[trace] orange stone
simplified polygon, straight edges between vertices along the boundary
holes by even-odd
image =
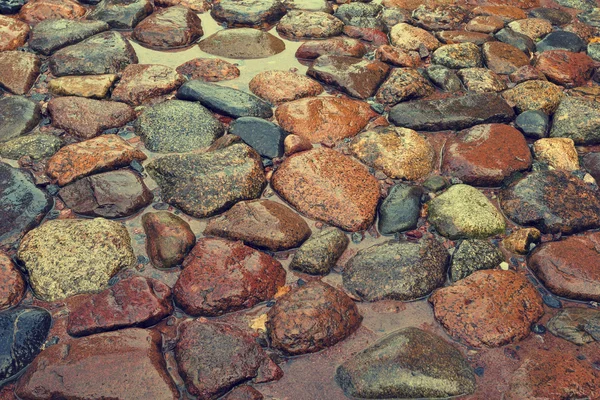
[[[30,24],[35,24],[48,19],[77,19],[83,17],[87,10],[86,8],[71,0],[31,0],[22,7],[19,14],[20,19]]]
[[[0,51],[4,51],[17,49],[25,44],[30,31],[29,25],[17,19],[2,15],[0,15]]]

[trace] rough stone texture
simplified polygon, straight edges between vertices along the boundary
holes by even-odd
[[[77,179],[96,173],[129,165],[134,160],[141,161],[147,158],[145,154],[130,145],[120,137],[116,135],[101,135],[101,136],[78,143],[71,144],[62,148],[48,160],[46,171],[49,176],[56,180],[61,187]]]
[[[437,38],[442,42],[446,44],[471,43],[479,46],[494,39],[493,36],[487,34],[462,30],[458,30],[456,31],[441,31],[436,34]]]
[[[251,386],[247,385],[242,385],[234,388],[229,393],[222,397],[222,400],[263,400],[264,396],[257,390]]]
[[[500,124],[488,124],[486,125],[479,125],[464,131],[459,132],[457,136],[449,140],[446,144],[443,158],[442,169],[444,173],[458,178],[466,184],[478,186],[499,186],[504,179],[516,172],[526,170],[531,167],[532,159],[530,150],[524,137],[518,130],[508,125]]]
[[[390,32],[391,43],[395,46],[407,51],[418,51],[423,45],[427,50],[432,51],[436,49],[440,46],[440,42],[430,33],[421,28],[415,27],[406,23],[400,23],[393,26]]]
[[[543,314],[542,300],[540,295],[532,284],[521,274],[512,271],[494,270],[482,270],[474,273],[466,278],[455,283],[451,286],[439,289],[433,293],[429,300],[432,303],[435,317],[453,338],[474,347],[497,347],[524,339],[529,335],[531,324],[537,321]]]
[[[88,19],[104,21],[109,24],[111,28],[118,29],[131,29],[135,28],[137,24],[153,12],[153,3],[149,0],[102,0],[90,14],[87,15]]]
[[[556,169],[560,169],[568,171],[578,170],[580,168],[578,156],[573,140],[569,138],[544,138],[536,141],[533,145],[532,149],[536,160],[545,162],[550,166]]]
[[[542,53],[538,56],[535,62],[535,67],[543,73],[552,82],[569,87],[580,86],[584,84],[592,75],[595,63],[590,57],[583,53],[575,53],[563,50],[549,50]]]
[[[413,130],[402,128],[387,127],[377,130],[367,131],[356,136],[351,144],[351,150],[356,157],[369,166],[382,170],[388,177],[396,179],[416,180],[429,174],[434,166],[434,149],[425,138]]]
[[[284,153],[284,141],[287,133],[275,123],[260,118],[252,117],[241,117],[233,122],[229,127],[228,133],[239,137],[247,144],[257,151],[263,157],[271,159],[282,157]]]
[[[110,99],[127,103],[131,105],[140,105],[156,97],[167,94],[175,90],[185,82],[185,78],[174,70],[173,68],[161,65],[149,65],[133,64],[127,66],[122,72],[120,80],[114,89]]]
[[[520,254],[526,254],[530,251],[530,246],[535,242],[539,242],[541,238],[541,233],[538,229],[534,228],[523,228],[515,231],[505,238],[502,242],[503,247],[509,251]]]
[[[149,257],[154,266],[158,268],[172,268],[182,263],[185,257],[192,248],[196,242],[196,238],[188,223],[176,215],[165,211],[144,214],[142,218],[142,223],[146,236],[146,250]]]
[[[390,121],[396,125],[420,131],[458,130],[468,128],[474,125],[488,123],[499,123],[510,122],[514,117],[514,111],[501,97],[494,93],[481,93],[479,94],[471,94],[459,97],[439,100],[419,100],[399,104],[392,108],[389,115]],[[486,104],[486,107],[481,107],[481,104]]]
[[[487,67],[496,73],[509,75],[520,68],[529,64],[529,57],[519,49],[509,44],[500,42],[487,42],[482,47],[482,51],[485,63]]]
[[[32,130],[38,124],[41,119],[41,109],[39,104],[21,96],[12,96],[0,98],[0,142],[4,142],[11,139],[18,137]]]
[[[204,232],[207,236],[218,236],[233,240],[241,240],[248,244],[273,251],[285,250],[297,247],[310,236],[311,231],[307,223],[296,213],[282,204],[268,200],[256,200],[236,203],[231,209],[209,221]]]
[[[317,275],[325,275],[329,273],[348,246],[349,240],[345,233],[336,228],[330,227],[312,235],[296,252],[290,264],[290,268],[302,272]]]
[[[529,357],[523,361],[521,365],[513,374],[508,389],[504,394],[505,400],[565,398],[594,398],[600,390],[600,379],[590,361],[582,361],[573,354],[557,349],[541,350],[535,353],[535,357]]]
[[[18,305],[25,293],[27,286],[27,284],[18,269],[9,256],[5,253],[0,251],[0,310],[2,310]]]
[[[531,54],[535,52],[535,42],[528,36],[517,32],[509,28],[504,28],[497,32],[494,36],[495,39],[507,44],[509,44],[517,48],[526,54]]]
[[[461,241],[456,248],[452,255],[452,259],[449,276],[451,282],[455,282],[465,278],[478,270],[491,269],[498,267],[500,263],[504,261],[504,256],[498,248],[487,241],[475,239]]]
[[[475,374],[461,352],[438,336],[420,329],[411,327],[396,331],[360,352],[336,369],[336,380],[349,397],[360,398],[434,398],[449,397],[472,394],[476,389]]]
[[[514,106],[519,114],[532,110],[540,110],[547,114],[551,114],[555,112],[564,96],[562,89],[558,86],[550,82],[539,80],[530,80],[518,84],[514,87],[503,92],[502,96],[508,103]]]
[[[171,300],[171,289],[163,283],[155,279],[135,276],[120,281],[109,288],[97,294],[75,296],[69,299],[70,307],[67,328],[68,333],[73,336],[85,336],[101,332],[111,331],[129,327],[147,327],[155,324],[173,312],[173,306]]]
[[[5,247],[13,246],[27,232],[36,226],[53,206],[53,201],[52,197],[42,190],[36,187],[30,174],[4,163],[0,163],[0,246]]]
[[[272,70],[258,73],[253,77],[249,83],[249,89],[257,96],[273,104],[280,104],[284,102],[295,100],[306,97],[317,96],[323,92],[323,87],[317,82],[305,76],[293,72],[287,71]]]
[[[529,37],[533,40],[539,39],[544,36],[552,32],[552,24],[548,21],[544,19],[538,18],[527,18],[508,23],[508,27],[515,32],[523,34]]]
[[[240,72],[236,65],[220,59],[204,58],[195,58],[177,67],[176,71],[192,80],[195,79],[200,79],[209,82],[215,82],[235,79],[240,76]]]
[[[497,16],[476,16],[469,21],[465,27],[465,30],[475,32],[485,33],[488,34],[492,34],[501,29],[504,28],[505,22],[501,17]]]
[[[549,118],[544,112],[537,110],[529,110],[520,114],[515,120],[515,125],[526,137],[538,139],[546,137],[548,133],[549,123]]]
[[[520,225],[535,227],[544,233],[561,233],[569,234],[600,227],[600,197],[597,191],[592,189],[583,181],[567,172],[558,170],[533,172],[500,192],[500,204],[506,216]]]
[[[496,208],[485,196],[482,192],[468,185],[460,184],[452,186],[442,194],[436,197],[428,203],[429,220],[442,235],[451,239],[468,238],[483,238],[505,232],[505,221],[502,215]]]
[[[405,51],[393,46],[387,45],[382,45],[376,49],[375,53],[375,57],[381,61],[397,67],[416,67],[420,62],[420,57],[418,52],[412,51]]]
[[[68,0],[30,0],[21,9],[18,15],[19,19],[31,25],[34,25],[39,22],[49,19],[76,19],[82,17],[86,13],[87,9],[74,1]]]
[[[137,63],[138,59],[133,48],[127,40],[118,32],[110,31],[92,36],[76,44],[63,48],[59,50],[51,56],[49,66],[54,76],[77,75],[89,75],[116,74],[123,70],[127,65]]]
[[[175,399],[179,397],[177,389],[167,371],[161,350],[161,334],[156,331],[133,328],[119,331],[103,333],[79,339],[65,340],[46,348],[34,361],[17,384],[16,393],[21,399],[47,399],[53,397],[78,399],[89,398],[105,398],[120,399],[140,397],[150,399]]]
[[[402,184],[398,184],[392,187],[387,197],[384,199],[379,208],[378,231],[384,235],[388,235],[416,228],[421,208],[421,197],[423,193],[423,189],[417,186],[410,186]]]
[[[295,54],[296,58],[303,59],[315,59],[323,55],[344,56],[360,58],[364,56],[367,52],[367,47],[359,40],[346,37],[335,37],[333,38],[318,40],[312,40],[303,42],[297,50]]]
[[[600,106],[597,102],[573,97],[565,97],[560,103],[552,119],[552,127],[550,131],[550,137],[564,137],[571,138],[578,145],[583,145],[596,144],[600,143]]]
[[[220,114],[235,118],[248,116],[252,117],[269,118],[273,115],[270,104],[259,98],[243,91],[198,80],[192,80],[181,86],[177,92],[177,97],[182,100],[197,101],[209,109]]]
[[[355,331],[360,325],[362,318],[355,303],[343,292],[321,281],[311,281],[291,291],[277,299],[277,303],[269,310],[266,325],[267,331],[273,347],[291,355],[297,355],[315,352],[334,345],[343,340]]]
[[[52,118],[52,125],[84,139],[89,139],[97,136],[106,130],[120,127],[136,118],[136,113],[131,107],[123,103],[107,101],[96,100],[80,97],[71,96],[53,98],[48,104],[48,110]]]
[[[449,44],[441,46],[433,52],[432,59],[433,63],[455,69],[481,67],[483,66],[483,60],[480,48],[476,44],[467,42],[465,43]]]
[[[22,46],[26,43],[30,30],[29,25],[17,19],[2,15],[0,15],[0,51],[5,51],[14,50]]]
[[[155,48],[167,49],[187,46],[197,41],[203,34],[200,18],[193,11],[186,7],[182,6],[174,6],[157,11],[141,22],[136,26],[132,34],[133,39],[145,45]]]
[[[238,384],[251,380],[258,382],[265,382],[279,379],[284,374],[281,370],[268,356],[265,352],[256,342],[254,338],[237,328],[225,324],[198,319],[186,322],[180,326],[180,338],[175,348],[175,356],[180,374],[184,380],[188,391],[199,398],[208,399],[214,399],[225,393]]]
[[[570,307],[562,310],[549,320],[546,326],[551,333],[555,335],[578,345],[582,345],[596,341],[600,341],[600,312],[596,309]]]
[[[178,100],[171,100],[145,108],[135,122],[136,132],[141,138],[148,150],[161,153],[178,152],[185,152],[208,147],[224,134],[223,124],[208,110],[198,103]]]
[[[50,220],[27,234],[20,243],[17,256],[29,274],[29,282],[36,295],[47,301],[57,300],[76,294],[101,290],[107,287],[109,279],[121,269],[133,266],[136,260],[131,246],[129,234],[124,226],[119,222],[109,221],[101,218],[90,220],[69,219],[61,220]]]
[[[286,8],[282,2],[275,0],[218,0],[214,2],[211,11],[211,16],[220,23],[224,23],[229,27],[267,27],[276,22],[286,13]]]
[[[518,20],[527,18],[527,14],[523,10],[519,8],[514,6],[504,5],[487,5],[475,7],[471,12],[475,15],[487,15],[496,16],[502,18],[506,22],[510,22],[514,20]]]
[[[458,77],[455,71],[442,66],[433,64],[427,68],[425,72],[428,78],[437,86],[444,91],[449,92],[456,92],[462,90],[462,82]]]
[[[35,82],[40,72],[41,60],[34,54],[18,51],[5,51],[0,53],[0,69],[2,73],[0,76],[0,87],[5,89],[14,94],[20,95],[27,94]]]
[[[428,96],[435,91],[433,87],[430,83],[418,70],[411,68],[397,68],[392,71],[389,77],[380,88],[377,93],[377,100],[381,103],[392,106],[400,102]]]
[[[75,76],[68,76],[52,79],[48,84],[48,90],[55,95],[70,96],[75,96],[98,99],[102,99],[106,97],[117,77],[115,74],[107,74],[103,75]]]
[[[4,311],[0,313],[0,336],[2,340],[0,344],[0,381],[4,382],[18,373],[34,360],[41,350],[46,339],[51,326],[52,320],[50,313],[43,309],[34,307],[25,307],[21,306]]]
[[[378,181],[359,163],[333,150],[325,148],[319,148],[293,155],[285,160],[273,176],[271,182],[273,189],[294,207],[311,218],[321,220],[349,231],[363,230],[369,227],[374,220],[376,208],[380,196]]]
[[[232,241],[215,238],[201,238],[186,258],[183,264],[183,270],[173,288],[174,297],[178,305],[187,313],[194,316],[217,316],[227,313],[249,308],[259,303],[272,299],[279,289],[285,285],[286,272],[278,261],[268,255],[243,244],[239,241]]]
[[[485,68],[464,68],[457,72],[458,77],[462,80],[463,84],[467,89],[469,91],[482,93],[487,92],[499,92],[505,90],[507,87],[505,82],[497,73]]]
[[[207,53],[218,56],[235,59],[249,59],[266,58],[280,53],[285,50],[285,43],[280,39],[270,33],[255,29],[247,28],[238,28],[236,29],[230,29],[220,30],[199,43],[200,49]]]
[[[154,160],[147,165],[147,170],[160,187],[163,201],[179,208],[187,214],[199,218],[210,216],[221,212],[229,208],[238,201],[255,199],[259,197],[266,184],[260,157],[254,150],[244,144],[234,144],[225,148],[204,153],[193,153],[170,155]]]
[[[422,4],[414,10],[412,14],[412,17],[416,24],[428,30],[446,30],[457,29],[467,19],[469,12],[468,10],[462,7],[450,4],[442,4],[436,5]]]
[[[583,301],[600,301],[600,288],[598,284],[600,273],[597,268],[600,255],[600,233],[595,232],[579,236],[572,236],[560,241],[545,243],[537,247],[529,256],[527,263],[549,290],[560,296]]]
[[[355,58],[355,57],[323,55],[316,59],[307,71],[307,75],[312,77],[328,85],[333,86],[350,95],[361,99],[365,99],[373,96],[381,84],[386,78],[390,69],[388,65],[380,61]]]
[[[344,23],[339,19],[327,13],[318,11],[313,12],[298,10],[294,10],[288,12],[279,22],[277,26],[277,30],[282,36],[294,39],[319,39],[340,35],[344,27]]]
[[[105,31],[109,29],[109,25],[102,21],[73,20],[65,19],[49,19],[39,23],[33,27],[29,40],[29,44],[30,48],[44,55],[49,55],[58,50],[64,47],[75,44],[89,37]]]
[[[60,189],[58,194],[67,207],[78,214],[93,217],[118,218],[131,216],[152,203],[153,195],[138,174],[129,170],[117,170],[85,177]]]
[[[284,142],[284,154],[288,156],[292,155],[292,154],[312,149],[313,147],[309,140],[294,134],[290,134],[285,137]]]
[[[536,49],[538,53],[550,50],[565,50],[573,52],[579,52],[586,47],[586,43],[577,35],[574,33],[563,31],[557,31],[548,35],[541,41],[536,44]],[[569,14],[566,15],[570,18]]]
[[[582,163],[584,167],[593,177],[596,181],[600,181],[600,153],[587,153],[582,159]]]
[[[344,287],[352,294],[366,301],[375,301],[387,299],[406,301],[414,300],[426,296],[445,282],[447,265],[450,257],[445,248],[432,237],[415,242],[404,240],[398,241],[390,241],[361,250],[347,262],[343,272],[343,279]]]
[[[364,128],[370,120],[378,114],[370,108],[368,103],[343,97],[336,97],[327,96],[323,97],[310,97],[289,102],[279,106],[274,113],[280,126],[286,131],[307,139],[314,143],[322,141],[335,141],[354,136]]]

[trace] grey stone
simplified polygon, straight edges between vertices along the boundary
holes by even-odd
[[[472,239],[470,240],[463,240],[456,248],[452,256],[452,260],[450,268],[450,278],[451,282],[455,282],[470,275],[477,270],[492,269],[498,267],[500,263],[504,261],[504,257],[498,248],[485,240]]]
[[[329,273],[339,258],[347,248],[349,240],[346,234],[341,230],[334,227],[324,229],[320,232],[311,236],[296,252],[290,264],[290,268],[304,273],[316,275],[325,275]]]
[[[11,96],[0,99],[0,142],[5,142],[11,139],[19,137],[32,130],[38,124],[41,119],[41,109],[39,104],[21,96]]]
[[[588,145],[600,143],[600,106],[597,102],[580,98],[566,96],[562,100],[553,116],[550,137],[564,137],[573,139],[575,143],[579,145]]]
[[[16,160],[23,156],[28,156],[35,160],[50,157],[58,151],[62,145],[61,139],[55,136],[46,134],[32,134],[15,138],[1,144],[0,145],[0,156],[10,159]]]
[[[50,55],[55,51],[67,46],[75,44],[89,37],[110,29],[109,25],[105,22],[101,21],[95,21],[60,19],[45,20],[34,26],[31,32],[29,42],[30,48],[44,55]]]
[[[518,115],[515,121],[515,126],[527,137],[538,139],[546,137],[548,132],[549,122],[549,117],[543,112],[539,110],[528,110]]]
[[[378,229],[381,234],[386,235],[397,233],[416,228],[421,206],[421,196],[423,192],[420,187],[401,184],[396,184],[390,191],[388,195],[382,203],[379,209]]]

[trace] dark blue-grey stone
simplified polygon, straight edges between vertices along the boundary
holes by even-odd
[[[38,225],[45,215],[53,207],[53,199],[44,191],[36,187],[29,173],[4,163],[0,163],[0,246],[5,247],[10,246],[17,242],[26,232]]]
[[[75,44],[89,37],[110,29],[107,23],[102,21],[95,21],[60,19],[54,19],[50,20],[45,20],[34,26],[31,32],[29,43],[30,48],[37,52],[45,55],[49,55],[55,51],[67,46]]]
[[[27,0],[0,0],[0,14],[13,14],[18,13],[23,5],[26,4]]]
[[[286,136],[286,132],[281,129],[278,125],[260,118],[252,117],[242,117],[233,122],[230,126],[229,133],[238,136],[247,144],[259,153],[262,157],[273,158],[284,156],[284,140]]]
[[[528,54],[534,52],[536,48],[535,43],[531,38],[523,34],[516,32],[509,28],[504,28],[499,31],[494,35],[496,39],[500,41],[511,45]]]
[[[43,344],[46,340],[52,321],[51,316],[46,310],[35,307],[17,307],[0,313],[0,384],[14,376],[29,364],[39,353]]]
[[[420,100],[401,103],[395,106],[390,110],[389,119],[394,125],[420,131],[436,131],[465,129],[479,124],[494,123],[505,123],[514,120],[514,110],[498,95],[494,93],[478,93],[458,97],[436,100]]]
[[[410,186],[402,184],[398,184],[393,187],[381,205],[379,211],[378,229],[381,234],[388,235],[416,228],[420,212],[421,202],[420,200],[423,192],[421,188],[416,186]]]
[[[149,0],[102,0],[88,16],[88,19],[104,21],[109,24],[111,28],[120,29],[133,29],[142,20],[148,16],[153,12],[153,3]]]
[[[544,37],[545,38],[536,44],[536,52],[541,52],[551,50],[564,50],[574,52],[579,52],[585,48],[585,42],[577,35],[573,33],[565,31],[557,31],[551,33]]]
[[[273,114],[270,104],[259,98],[243,91],[198,80],[191,80],[180,87],[177,93],[178,98],[184,100],[198,101],[204,106],[217,113],[235,118],[246,117],[270,118]]]
[[[21,96],[12,96],[0,98],[0,142],[5,142],[11,139],[21,136],[35,128],[41,119],[41,112],[39,104]]]
[[[566,12],[559,9],[547,8],[538,8],[530,10],[530,16],[537,18],[546,19],[554,25],[561,26],[569,23],[572,19],[571,15]]]
[[[546,137],[547,135],[549,124],[549,117],[541,111],[537,110],[529,110],[518,115],[515,121],[515,126],[522,131],[525,136],[537,139]]]

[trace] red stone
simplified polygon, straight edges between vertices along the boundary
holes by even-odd
[[[311,281],[289,292],[278,299],[276,304],[269,311],[266,325],[272,346],[291,355],[296,355],[315,352],[334,345],[343,340],[355,331],[360,325],[362,318],[355,303],[343,292],[321,281]]]
[[[195,58],[177,67],[176,71],[181,74],[186,76],[190,79],[201,79],[208,82],[215,82],[235,79],[240,76],[240,72],[236,65],[220,59],[215,59]]]
[[[535,80],[542,80],[546,81],[547,80],[544,74],[535,67],[529,65],[521,67],[512,73],[511,73],[509,77],[511,82],[518,84],[526,81]]]
[[[196,242],[196,238],[188,223],[179,217],[169,212],[163,211],[152,213],[147,213],[142,216],[142,223],[146,236],[146,247],[147,253],[154,266],[158,268],[172,268],[182,263],[185,257],[192,248]]]
[[[165,8],[155,12],[140,22],[133,31],[132,38],[145,45],[156,48],[163,48],[167,49],[187,46],[193,43],[203,35],[200,18],[193,11],[186,7],[177,5],[173,7]]]
[[[0,85],[11,93],[19,95],[27,94],[35,82],[40,72],[40,67],[41,63],[39,59],[36,55],[29,53],[17,51],[8,51],[6,52],[0,52],[0,70],[2,73],[0,76]]]
[[[466,184],[481,186],[497,186],[506,178],[515,172],[529,169],[532,162],[531,152],[523,135],[513,127],[502,124],[487,124],[478,126],[459,132],[457,136],[446,143],[442,167],[444,173],[458,178]]]
[[[18,305],[25,293],[27,285],[25,281],[15,265],[6,253],[0,252],[0,310],[2,310]]]
[[[295,54],[296,58],[303,59],[314,59],[324,55],[348,56],[360,58],[366,54],[367,50],[366,46],[360,41],[352,38],[337,37],[323,40],[316,40],[304,42],[297,50]]]
[[[359,39],[368,43],[376,47],[384,45],[389,44],[389,39],[386,33],[380,30],[373,28],[363,28],[355,26],[346,25],[344,28],[344,34],[352,38]]]
[[[185,78],[174,69],[166,66],[153,64],[129,64],[123,71],[119,82],[114,89],[112,93],[111,99],[124,102],[133,105],[140,105],[156,97],[168,94],[174,91],[185,82]]]
[[[78,295],[68,299],[71,306],[67,328],[69,334],[73,336],[83,336],[130,327],[143,327],[152,326],[172,313],[173,307],[171,300],[171,290],[166,284],[154,279],[137,276],[122,280],[100,293],[89,295]]]
[[[62,340],[57,344],[48,347],[39,354],[19,380],[15,392],[20,399],[134,399],[178,399],[179,395],[176,387],[168,373],[161,350],[162,335],[155,331],[134,328],[113,332],[103,333],[79,339]]]
[[[390,64],[397,67],[413,67],[417,66],[420,62],[420,58],[418,52],[407,52],[400,49],[396,47],[388,45],[384,45],[377,48],[375,54],[376,58],[383,62]]]
[[[235,388],[220,400],[263,400],[264,396],[257,390],[252,387],[247,385],[242,385],[244,386],[239,386]]]
[[[563,50],[551,50],[542,52],[535,61],[535,66],[552,82],[569,87],[580,86],[589,80],[594,69],[595,64],[593,60],[584,53],[575,53]]]
[[[480,270],[450,286],[436,290],[431,296],[429,300],[433,305],[435,318],[439,321],[452,337],[473,347],[497,347],[523,339],[529,335],[531,324],[537,321],[543,314],[542,299],[538,292],[524,275],[512,271],[494,270]]]
[[[31,0],[22,7],[19,14],[20,19],[32,25],[47,19],[76,19],[82,17],[87,11],[87,9],[76,2],[71,0]]]
[[[2,15],[0,15],[0,51],[14,50],[22,46],[26,43],[30,30],[29,25],[15,18]]]
[[[183,269],[173,289],[176,302],[188,314],[198,316],[217,316],[222,314],[252,307],[259,303],[273,298],[279,288],[285,285],[286,274],[280,263],[270,256],[243,244],[244,243],[214,238],[201,238],[183,263]]]

